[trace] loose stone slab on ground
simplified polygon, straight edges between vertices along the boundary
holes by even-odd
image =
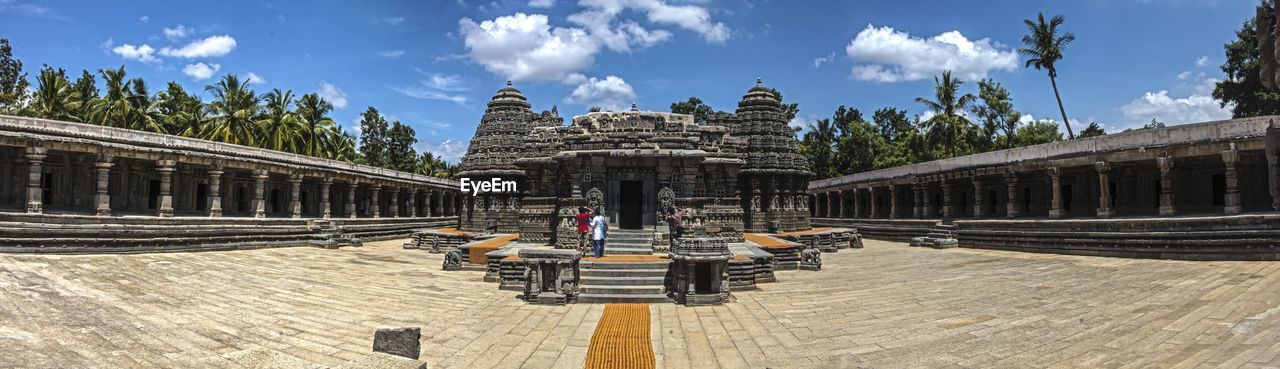
[[[940,250],[912,248],[903,243],[866,240],[864,249],[825,255],[822,271],[779,271],[776,283],[761,284],[756,291],[734,292],[735,304],[691,308],[670,304],[650,304],[651,340],[657,366],[678,368],[795,367],[1280,367],[1280,262],[1191,262],[1087,257],[963,249]],[[406,240],[391,240],[338,250],[299,248],[192,253],[70,256],[0,255],[0,354],[0,367],[190,367],[233,368],[251,366],[252,357],[289,367],[337,366],[370,355],[370,333],[381,327],[422,327],[421,359],[433,368],[510,367],[582,367],[604,305],[535,306],[516,300],[516,293],[482,281],[483,271],[444,272],[438,267],[445,256],[400,248]]]

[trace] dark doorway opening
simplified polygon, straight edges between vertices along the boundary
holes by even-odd
[[[156,209],[160,192],[160,180],[151,180],[149,183],[148,202],[147,209]]]
[[[639,181],[622,181],[620,184],[620,191],[618,195],[619,201],[619,216],[618,223],[620,228],[625,229],[642,229],[643,205],[644,198],[643,191],[643,182]]]
[[[208,184],[198,184],[196,188],[195,203],[196,201],[196,210],[200,210],[202,211],[207,210],[208,204]]]
[[[1212,205],[1220,207],[1225,205],[1225,186],[1226,188],[1225,176],[1221,174],[1216,174],[1212,176],[1212,190],[1211,197]]]

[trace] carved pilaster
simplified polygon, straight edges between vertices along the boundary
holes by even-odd
[[[1231,149],[1222,152],[1222,157],[1224,164],[1224,180],[1225,184],[1224,203],[1224,214],[1238,214],[1242,212],[1242,205],[1240,201],[1240,196],[1238,188],[1238,182],[1237,165],[1239,156],[1237,150]]]
[[[1174,215],[1176,211],[1174,204],[1174,193],[1173,189],[1174,185],[1172,169],[1174,165],[1172,157],[1165,156],[1157,158],[1157,166],[1160,172],[1160,184],[1161,184],[1159,196],[1160,203],[1159,208],[1159,215],[1164,216]]]

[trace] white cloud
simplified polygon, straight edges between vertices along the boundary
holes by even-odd
[[[835,52],[833,51],[825,56],[819,57],[814,59],[813,64],[814,69],[822,65],[831,61],[835,58]]]
[[[582,29],[554,27],[549,26],[546,15],[518,13],[477,23],[467,17],[459,21],[461,34],[469,56],[487,70],[512,80],[554,80],[563,78],[569,74],[586,68],[592,64],[599,48],[595,40]]]
[[[266,79],[257,74],[253,72],[248,72],[246,75],[245,82],[248,84],[266,84]]]
[[[1014,51],[988,38],[972,41],[958,31],[950,31],[927,39],[914,37],[907,33],[898,31],[890,27],[877,27],[869,25],[846,46],[846,54],[857,63],[852,69],[851,79],[888,83],[921,80],[934,77],[948,70],[961,79],[974,80],[985,78],[991,70],[1018,70],[1019,60]]]
[[[401,17],[397,16],[399,17],[390,17],[382,20],[384,22],[393,26],[401,24],[405,19],[405,17]]]
[[[123,44],[110,49],[114,53],[125,59],[139,61],[145,63],[159,63],[160,59],[154,56],[155,50],[151,46],[144,44],[140,46],[136,46],[129,44]],[[107,47],[110,47],[108,42]]]
[[[220,68],[220,64],[213,64],[198,63],[194,64],[189,64],[183,68],[183,73],[197,81],[208,79],[214,75]]]
[[[1209,58],[1206,56],[1201,56],[1195,60],[1195,65],[1199,67],[1204,67],[1208,65],[1209,63]]]
[[[629,42],[642,48],[648,48],[666,41],[674,36],[668,31],[659,29],[651,31],[633,21],[623,22],[620,28],[625,34],[629,35]]]
[[[171,41],[177,41],[182,39],[188,36],[192,33],[192,30],[182,25],[179,25],[173,28],[165,27],[163,29],[164,36]]]
[[[337,108],[344,108],[347,106],[348,102],[347,94],[342,90],[333,84],[326,81],[320,84],[320,88],[317,92],[322,98],[331,103]]]
[[[664,24],[676,26],[699,33],[707,42],[722,43],[730,38],[730,30],[724,23],[712,21],[709,11],[702,7],[693,5],[669,5],[663,0],[580,0],[579,4],[587,8],[584,12],[572,15],[571,19],[580,14],[587,13],[596,13],[589,17],[606,24],[624,10],[631,9],[644,13],[648,21],[657,24]]]
[[[1167,89],[1154,92],[1147,92],[1142,96],[1120,107],[1121,111],[1128,120],[1139,122],[1146,122],[1153,118],[1169,124],[1191,123],[1228,119],[1232,116],[1229,107],[1223,108],[1217,100],[1207,95],[1193,94],[1183,98],[1176,98],[1169,96]]]
[[[140,21],[144,23],[148,23],[150,20],[149,16],[144,15],[139,18],[139,22]]]
[[[166,47],[160,50],[161,55],[173,57],[192,58],[200,58],[217,57],[225,55],[229,53],[236,47],[237,43],[235,39],[227,35],[220,35],[209,37],[191,42],[177,49]]]
[[[1184,71],[1180,73],[1177,76],[1178,79],[1183,80],[1188,79],[1193,74],[1189,71]]]
[[[405,50],[387,50],[378,52],[378,55],[385,58],[396,58],[401,56],[405,54]]]
[[[531,0],[527,3],[529,7],[540,8],[551,8],[555,6],[556,0]]]
[[[469,100],[465,95],[455,93],[467,90],[466,86],[463,86],[461,77],[456,75],[444,75],[424,72],[415,68],[417,72],[425,76],[417,85],[402,87],[397,86],[389,87],[393,90],[407,96],[420,99],[452,102],[461,106],[466,107]]]
[[[431,152],[437,157],[451,163],[458,163],[461,157],[465,155],[468,147],[469,142],[463,141],[457,141],[450,139],[441,142],[425,140],[420,142],[418,146],[420,151],[426,151]]]
[[[594,77],[588,78],[580,74],[573,74],[565,81],[577,85],[569,96],[564,99],[566,103],[600,106],[608,110],[623,110],[636,100],[637,95],[632,87],[622,78],[611,75],[601,79]]]

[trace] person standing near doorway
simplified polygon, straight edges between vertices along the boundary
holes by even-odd
[[[604,243],[607,238],[608,224],[600,208],[596,207],[594,210],[595,215],[592,219],[590,225],[590,230],[592,234],[593,248],[593,253],[596,258],[603,257],[604,253]]]
[[[578,212],[575,216],[577,224],[578,240],[577,251],[580,253],[584,253],[587,251],[589,240],[588,236],[589,224],[591,220],[591,215],[589,210],[585,207],[579,207]]]

